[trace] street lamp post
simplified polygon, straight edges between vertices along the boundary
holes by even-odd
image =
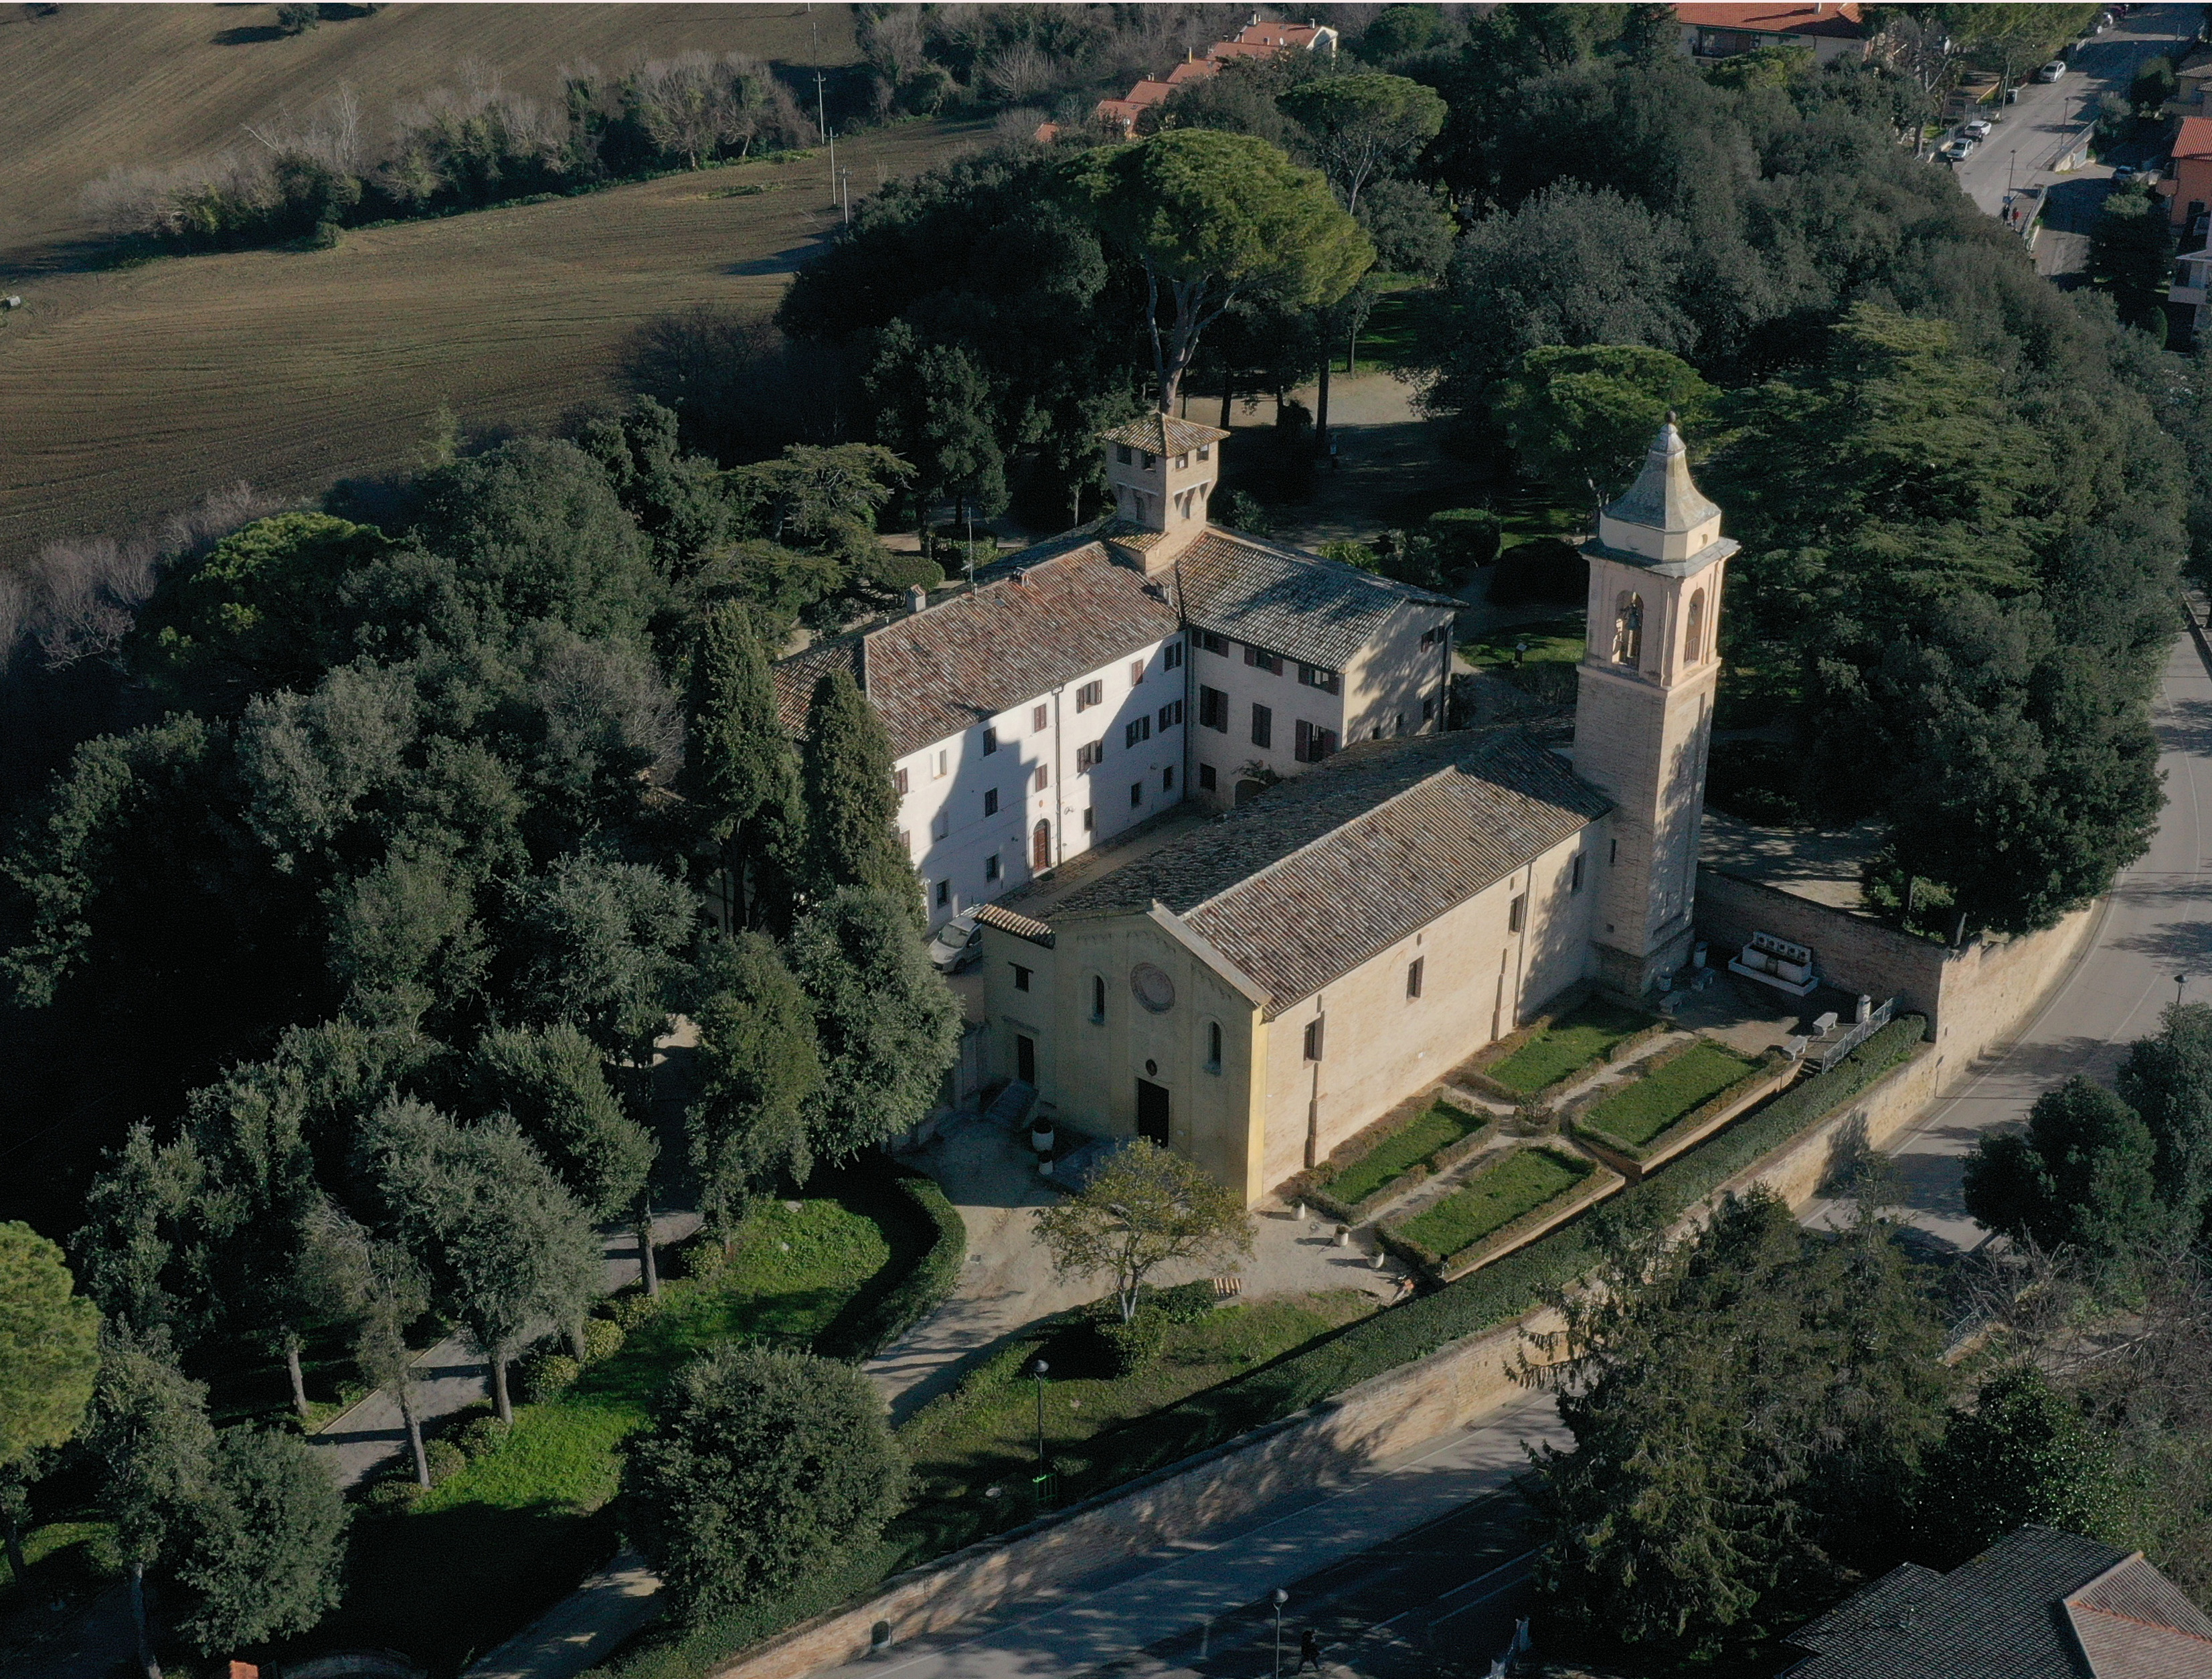
[[[1282,1611],[1288,1600],[1288,1592],[1279,1586],[1271,1591],[1270,1597],[1274,1619],[1273,1679],[1280,1679],[1282,1648]]]
[[[1040,1356],[1032,1362],[1029,1373],[1035,1378],[1036,1398],[1037,1470],[1036,1482],[1040,1506],[1048,1496],[1048,1474],[1047,1464],[1044,1427],[1043,1394],[1044,1379],[1048,1371],[1048,1364]]]
[[[2183,972],[2174,976],[2177,986],[2177,1009],[2183,1005],[2186,985],[2194,976],[2187,972]]]

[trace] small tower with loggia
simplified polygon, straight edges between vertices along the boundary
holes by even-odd
[[[1597,533],[1581,548],[1589,567],[1587,648],[1579,669],[1573,756],[1577,774],[1616,801],[1592,930],[1601,982],[1634,995],[1686,961],[1690,949],[1712,710],[1718,672],[1716,642],[1726,563],[1739,544],[1720,534],[1721,510],[1698,490],[1691,478],[1686,449],[1670,414],[1631,489],[1600,513]]]
[[[1104,434],[1107,475],[1115,512],[1104,537],[1115,558],[1156,576],[1208,528],[1210,496],[1219,475],[1218,446],[1231,435],[1221,429],[1152,411]]]

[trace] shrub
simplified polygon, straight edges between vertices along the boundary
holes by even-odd
[[[1103,1321],[1094,1320],[1093,1329],[1110,1373],[1116,1378],[1132,1375],[1155,1362],[1164,1348],[1169,1323],[1157,1311],[1143,1307],[1126,1323],[1120,1320],[1118,1309],[1109,1301],[1110,1315]]]
[[[451,1436],[453,1444],[471,1460],[489,1456],[504,1444],[511,1433],[511,1424],[495,1415],[483,1415],[473,1418]]]
[[[1216,1299],[1212,1281],[1200,1280],[1161,1290],[1148,1296],[1148,1309],[1156,1313],[1164,1324],[1184,1325],[1204,1321],[1215,1310]]]
[[[1644,1065],[1642,1074],[1609,1092],[1583,1116],[1583,1123],[1605,1139],[1614,1139],[1631,1147],[1641,1147],[1715,1096],[1738,1085],[1758,1068],[1752,1061],[1718,1044],[1701,1039],[1660,1064],[1656,1056]]]
[[[1432,513],[1427,522],[1427,534],[1437,545],[1440,562],[1447,571],[1462,574],[1493,563],[1500,550],[1500,523],[1498,515],[1486,509],[1455,508]]]
[[[823,1566],[838,1553],[872,1544],[902,1498],[905,1467],[889,1429],[880,1396],[858,1370],[811,1355],[745,1347],[698,1358],[680,1370],[654,1404],[652,1431],[633,1448],[624,1475],[624,1526],[665,1581],[674,1613],[684,1621],[737,1607]]]
[[[658,1315],[662,1306],[662,1299],[641,1293],[616,1295],[602,1304],[602,1315],[626,1333],[633,1331]]]
[[[626,1338],[625,1331],[621,1325],[605,1318],[593,1317],[586,1320],[582,1328],[583,1365],[588,1366],[604,1362],[620,1350]]]
[[[362,1506],[374,1514],[399,1514],[410,1511],[425,1491],[410,1472],[375,1480],[368,1486],[362,1497]]]
[[[1586,1220],[1577,1220],[1439,1289],[1352,1323],[1335,1335],[1151,1415],[1132,1439],[1121,1475],[1135,1475],[1283,1416],[1460,1340],[1510,1323],[1573,1283],[1594,1264],[1597,1253]],[[1861,1091],[1910,1056],[1925,1032],[1924,1019],[1908,1015],[1882,1028],[1838,1067],[1811,1079],[1623,1191],[1608,1205],[1616,1217],[1663,1225],[1680,1216],[1739,1172],[1840,1109]]]
[[[427,1443],[426,1457],[433,1486],[441,1483],[465,1467],[468,1460],[462,1448],[452,1439],[440,1439]]]
[[[531,1356],[520,1367],[520,1384],[525,1398],[533,1402],[550,1399],[571,1385],[581,1373],[581,1367],[574,1358],[563,1353],[544,1352]]]
[[[1543,1147],[1516,1149],[1472,1177],[1455,1191],[1395,1229],[1400,1238],[1442,1262],[1565,1193],[1589,1177],[1590,1163]]]

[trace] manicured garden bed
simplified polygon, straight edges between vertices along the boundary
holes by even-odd
[[[1530,1098],[1601,1062],[1631,1038],[1650,1030],[1655,1024],[1649,1015],[1594,998],[1537,1030],[1512,1052],[1480,1069],[1485,1078],[1517,1097]]]
[[[1649,1142],[1714,1096],[1740,1082],[1757,1069],[1759,1063],[1708,1040],[1699,1042],[1638,1078],[1630,1080],[1592,1106],[1581,1117],[1581,1125],[1634,1149]]]
[[[927,1262],[939,1228],[887,1171],[872,1168],[818,1183],[795,1211],[770,1201],[753,1214],[726,1267],[695,1252],[704,1274],[667,1282],[660,1311],[633,1329],[616,1354],[587,1368],[570,1388],[542,1402],[517,1406],[515,1428],[505,1442],[439,1483],[403,1514],[362,1514],[356,1520],[345,1603],[289,1655],[339,1647],[396,1648],[441,1672],[452,1672],[512,1634],[567,1591],[616,1547],[613,1498],[620,1485],[622,1441],[645,1420],[652,1398],[675,1369],[698,1351],[737,1341],[836,1352],[840,1341],[875,1326],[880,1305]]]
[[[1353,1223],[1364,1222],[1382,1206],[1480,1147],[1495,1132],[1495,1120],[1440,1098],[1378,1136],[1354,1137],[1338,1151],[1345,1159],[1334,1158],[1295,1183],[1331,1216]]]
[[[1518,1148],[1473,1177],[1450,1194],[1393,1230],[1399,1238],[1441,1259],[1453,1256],[1577,1186],[1594,1169],[1590,1162],[1558,1150],[1538,1147]]]

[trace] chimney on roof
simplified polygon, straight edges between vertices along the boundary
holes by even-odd
[[[1027,577],[1027,569],[1017,567],[1011,572],[1011,581],[1017,586],[1026,586]]]
[[[928,591],[923,585],[916,584],[910,587],[908,592],[908,602],[910,613],[919,613],[926,610],[928,605]]]

